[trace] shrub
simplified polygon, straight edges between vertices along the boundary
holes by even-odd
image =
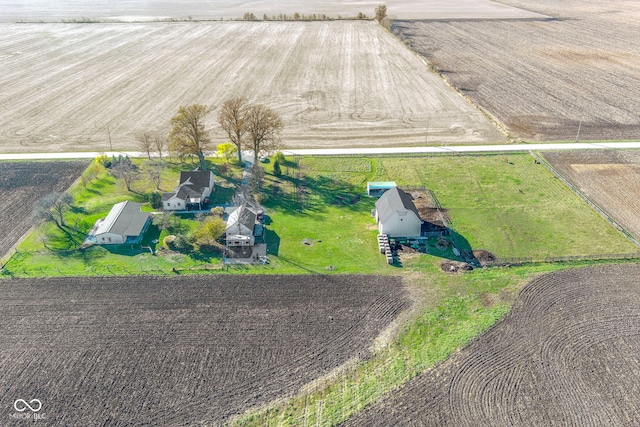
[[[255,200],[260,204],[266,203],[269,199],[269,195],[263,192],[261,192],[255,195]]]
[[[157,191],[152,191],[154,192],[150,193],[148,199],[151,206],[155,209],[161,209],[163,205],[162,202],[162,197],[161,193]]]
[[[280,163],[276,160],[273,165],[273,172],[274,176],[279,177],[282,175],[282,171],[280,165]]]

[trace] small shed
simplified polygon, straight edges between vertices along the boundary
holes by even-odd
[[[380,197],[387,191],[398,186],[396,184],[394,181],[385,181],[383,182],[367,182],[367,195],[374,197]]]
[[[96,239],[97,244],[138,244],[142,239],[150,223],[150,213],[141,211],[141,204],[128,201],[115,204],[107,216],[96,223],[94,235]]]
[[[414,204],[411,196],[397,187],[394,187],[385,192],[375,204],[376,208],[375,216],[380,234],[387,235],[391,237],[420,237],[422,222],[418,211]]]

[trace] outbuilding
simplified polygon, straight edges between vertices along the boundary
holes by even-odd
[[[150,213],[141,211],[141,204],[128,201],[115,204],[107,216],[97,222],[94,228],[94,234],[97,244],[101,245],[108,244],[138,244],[142,239],[150,223]]]
[[[388,235],[390,237],[419,237],[421,234],[421,229],[422,221],[418,211],[414,204],[411,196],[397,187],[395,187],[386,191],[375,204],[376,208],[375,216],[380,234]]]
[[[367,182],[367,195],[374,197],[381,197],[384,193],[392,188],[398,187],[397,186],[396,182],[392,181],[382,181],[378,182]]]

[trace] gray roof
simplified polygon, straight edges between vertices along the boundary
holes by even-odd
[[[386,191],[375,204],[379,220],[384,222],[387,219],[395,212],[402,209],[410,210],[415,213],[419,219],[420,215],[412,200],[412,197],[397,187],[395,187]]]
[[[237,209],[231,213],[227,221],[226,234],[244,235],[252,235],[257,216],[256,212],[245,203],[244,203]]]
[[[194,190],[199,191],[201,195],[203,191],[210,186],[210,181],[212,172],[207,170],[198,170],[194,171],[181,171],[180,178],[180,185],[187,185],[191,186]]]
[[[187,198],[196,199],[200,199],[205,189],[210,187],[212,172],[207,170],[197,170],[195,171],[181,171],[179,186],[172,192],[163,193],[162,198],[163,201],[167,201],[174,197],[174,196],[181,200],[187,200]]]
[[[128,201],[115,204],[105,219],[100,225],[96,231],[96,235],[107,233],[111,233],[124,236],[138,236],[143,230],[150,215],[148,212],[140,212],[141,204]]]

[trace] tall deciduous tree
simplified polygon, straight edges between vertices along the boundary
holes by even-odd
[[[255,104],[250,106],[247,112],[246,125],[246,129],[254,155],[256,162],[262,152],[276,149],[279,141],[280,134],[284,126],[279,114],[262,104]]]
[[[208,114],[209,110],[207,106],[199,104],[192,104],[194,105],[180,107],[177,114],[171,120],[172,129],[171,127],[168,138],[170,150],[181,155],[196,155],[199,160],[200,166],[203,170],[207,168],[204,157],[204,151],[210,149],[212,143],[209,133],[204,124],[204,117]]]
[[[225,101],[218,115],[218,121],[223,130],[227,133],[229,140],[236,146],[239,164],[242,165],[242,154],[243,138],[247,130],[246,123],[249,105],[246,97],[236,97]]]

